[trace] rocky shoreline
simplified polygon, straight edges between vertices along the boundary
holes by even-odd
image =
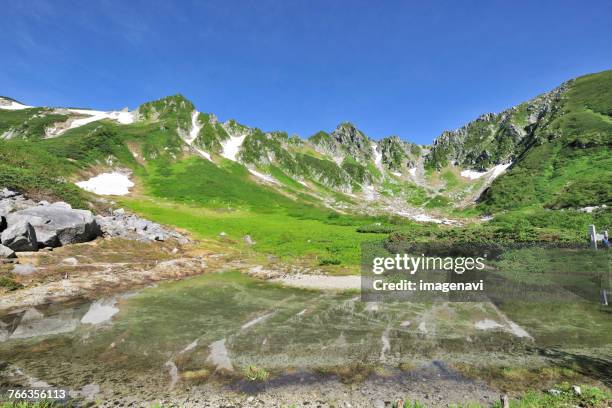
[[[178,279],[203,272],[207,263],[201,257],[185,255],[185,249],[190,240],[179,232],[126,212],[122,209],[109,210],[108,214],[95,215],[89,210],[74,209],[66,202],[34,201],[16,192],[3,188],[0,192],[0,277],[2,281],[0,288],[0,310],[5,311],[13,309],[65,301],[76,298],[95,298],[98,294],[111,291],[118,292],[144,286],[163,280]]]

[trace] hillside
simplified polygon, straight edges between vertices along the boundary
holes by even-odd
[[[497,214],[489,228],[500,230],[516,225],[516,217],[520,217],[524,228],[534,228],[553,237],[562,236],[549,230],[572,231],[570,236],[579,237],[590,222],[609,225],[609,209],[590,214],[575,210],[612,204],[611,194],[612,70],[570,80],[550,92],[497,114],[485,114],[457,130],[444,132],[429,146],[422,146],[391,136],[375,141],[349,122],[341,123],[332,132],[321,131],[305,139],[279,131],[265,131],[231,120],[221,121],[212,113],[201,112],[184,96],[176,95],[141,104],[137,109],[106,112],[71,108],[30,107],[7,97],[0,98],[0,184],[38,198],[62,199],[77,207],[105,207],[95,195],[78,187],[74,183],[99,174],[119,171],[136,182],[135,193],[122,201],[162,222],[180,224],[181,216],[171,215],[162,200],[215,210],[231,208],[250,213],[278,214],[279,218],[263,229],[261,220],[250,222],[241,219],[240,233],[259,230],[262,237],[284,223],[289,226],[297,220],[315,220],[324,230],[330,225],[344,224],[374,232],[392,232],[411,221],[452,225],[473,223],[480,214]],[[321,242],[323,255],[332,259],[349,258]],[[574,209],[563,215],[545,210]],[[222,232],[205,229],[206,235]]]

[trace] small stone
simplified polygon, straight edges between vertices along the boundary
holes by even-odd
[[[252,239],[252,238],[249,234],[245,235],[243,239],[244,239],[245,243],[249,245],[253,245],[257,243]]]
[[[255,397],[251,396],[250,395],[247,399],[247,400],[248,403],[252,403],[255,399]]]
[[[581,394],[581,387],[576,385],[575,384],[572,388],[575,395],[580,396]]]
[[[561,395],[561,391],[556,389],[552,389],[548,390],[548,393],[553,396],[559,396]]]
[[[26,276],[29,275],[33,274],[36,270],[36,268],[31,264],[19,264],[15,265],[12,272],[18,275]]]
[[[75,266],[79,263],[77,259],[73,257],[70,257],[63,259],[61,262],[66,265]]]

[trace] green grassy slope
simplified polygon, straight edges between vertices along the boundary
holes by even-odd
[[[483,196],[480,206],[487,211],[514,210],[530,206],[543,206],[549,208],[565,208],[612,204],[612,155],[610,150],[612,146],[612,70],[576,79],[568,89],[560,109],[546,126],[536,130],[530,141],[531,146],[516,162],[505,175],[496,180]]]
[[[328,263],[348,265],[357,265],[359,261],[359,243],[381,237],[377,234],[359,233],[358,228],[376,222],[389,223],[383,216],[379,218],[338,214],[331,210],[306,203],[302,200],[294,200],[269,187],[257,184],[250,180],[248,171],[243,166],[227,160],[218,166],[198,157],[189,157],[175,162],[156,160],[139,173],[144,184],[147,194],[152,199],[122,199],[122,204],[156,221],[185,228],[201,237],[218,238],[223,231],[226,237],[240,242],[245,235],[250,235],[256,242],[253,249],[289,258],[296,257],[316,258],[317,263]]]

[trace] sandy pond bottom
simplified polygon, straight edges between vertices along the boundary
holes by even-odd
[[[457,401],[482,401],[495,395],[494,391],[481,384],[464,379],[450,368],[453,361],[476,362],[510,355],[533,345],[534,340],[516,329],[517,325],[493,305],[485,303],[364,303],[353,293],[330,293],[286,287],[254,279],[238,273],[230,272],[201,276],[159,285],[128,296],[23,311],[0,317],[0,359],[3,363],[0,373],[3,385],[37,383],[73,389],[73,395],[84,398],[148,401],[200,393],[203,398],[212,396],[257,394],[273,400],[291,401],[291,394],[313,399],[321,393],[336,393],[335,399],[370,400],[411,394],[429,399],[428,393],[453,396]],[[265,384],[248,381],[243,373],[248,365],[265,369],[271,376]]]

